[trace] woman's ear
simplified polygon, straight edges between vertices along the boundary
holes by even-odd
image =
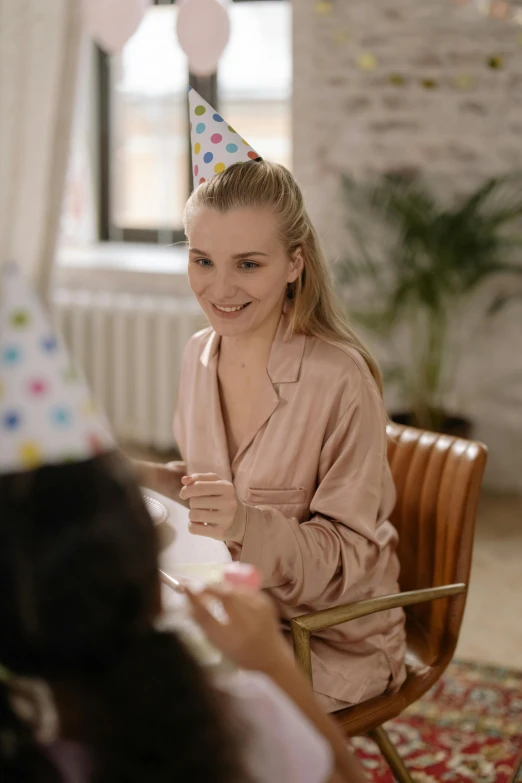
[[[299,247],[292,253],[291,260],[291,270],[288,279],[288,283],[292,283],[299,278],[303,270],[304,264],[304,260],[301,246]]]

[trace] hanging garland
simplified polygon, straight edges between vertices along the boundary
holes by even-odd
[[[514,21],[522,25],[522,0],[467,0],[453,0],[454,5],[473,8],[480,13],[494,18]],[[437,89],[442,85],[437,79],[430,77],[407,78],[402,73],[392,72],[386,76],[388,83],[394,87],[401,88],[410,83],[416,83],[425,90],[432,91]],[[355,61],[356,68],[361,71],[374,72],[379,70],[379,60],[375,53],[365,50],[357,55]],[[456,89],[463,91],[473,90],[477,80],[473,75],[464,72],[451,78],[451,82]],[[334,0],[315,0],[312,11],[319,17],[330,17],[334,8]],[[503,55],[494,52],[484,58],[484,66],[492,70],[499,71],[505,69],[505,61]],[[335,29],[332,34],[333,41],[339,46],[344,46],[351,38],[348,29]],[[522,47],[522,33],[519,33],[518,42]]]
[[[333,3],[329,0],[319,0],[315,3],[314,10],[315,14],[319,16],[327,16],[331,14],[333,9]]]
[[[454,4],[463,7],[470,7],[482,15],[501,20],[508,20],[522,25],[522,0],[453,0]]]
[[[453,3],[458,6],[467,6],[472,7],[480,14],[499,19],[509,19],[517,23],[522,25],[522,0],[453,0]],[[333,0],[316,0],[314,7],[314,11],[317,16],[328,16],[332,14],[334,5]]]

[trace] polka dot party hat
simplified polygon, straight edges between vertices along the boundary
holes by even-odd
[[[16,264],[7,264],[2,271],[2,283],[3,297],[0,303],[0,474],[24,472],[40,466],[85,460],[115,448],[107,422],[97,413],[83,378],[71,362],[62,341],[53,333],[50,323],[38,298],[25,282]]]
[[[206,181],[235,163],[259,159],[259,155],[248,144],[194,89],[189,88],[190,124],[194,189],[201,183]]]

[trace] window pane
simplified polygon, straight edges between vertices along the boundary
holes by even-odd
[[[112,58],[111,67],[112,95],[111,118],[112,128],[111,173],[112,195],[112,223],[117,227],[155,229],[180,229],[182,212],[188,193],[187,95],[188,79],[186,58],[178,43],[175,28],[177,9],[173,6],[156,6],[149,9],[136,33],[124,48],[121,56]]]
[[[261,0],[257,2],[232,3],[227,6],[231,20],[231,37],[218,68],[218,90],[220,111],[225,118],[262,157],[291,167],[291,102],[292,80],[291,23],[291,3],[287,0]]]
[[[188,76],[187,60],[178,43],[175,30],[177,8],[171,4],[150,7],[138,30],[123,50],[122,55],[111,59],[111,224],[115,227],[113,238],[118,239],[118,229],[179,230],[189,185],[187,94]],[[262,0],[258,2],[232,3],[228,5],[231,21],[231,39],[219,64],[218,79],[219,108],[225,117],[263,157],[291,166],[291,10],[289,0]]]

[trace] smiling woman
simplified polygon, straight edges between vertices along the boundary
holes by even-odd
[[[190,262],[189,267],[189,281],[192,289],[212,325],[216,328],[216,319],[234,321],[226,330],[226,337],[235,337],[248,330],[249,334],[265,334],[272,339],[281,312],[286,286],[296,281],[302,269],[302,261],[300,249],[290,258],[279,239],[277,217],[271,210],[251,207],[238,208],[224,214],[207,206],[195,211],[188,220]]]
[[[386,454],[386,420],[381,393],[381,376],[375,361],[346,322],[332,288],[329,271],[294,178],[286,168],[260,159],[234,163],[196,187],[185,208],[184,221],[189,244],[189,283],[211,326],[193,337],[185,349],[174,431],[183,461],[171,479],[171,494],[190,505],[190,532],[225,541],[234,559],[258,566],[284,622],[300,614],[398,590],[397,533],[388,520],[396,497]],[[316,636],[312,641],[314,688],[322,705],[331,711],[399,687],[404,678],[405,636],[403,610],[392,610]],[[209,110],[196,96],[195,110]]]

